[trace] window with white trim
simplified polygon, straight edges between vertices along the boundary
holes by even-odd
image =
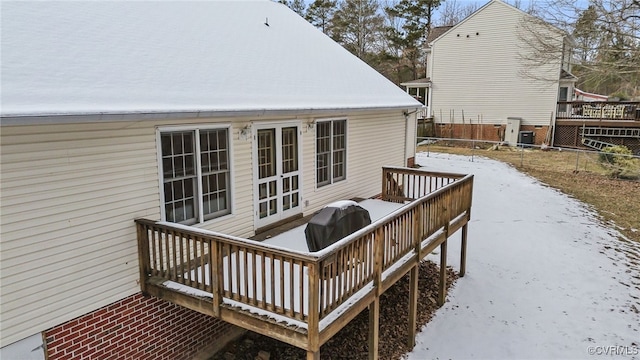
[[[316,178],[317,186],[320,187],[337,182],[346,178],[346,119],[335,120],[319,121],[316,124]]]
[[[230,213],[231,206],[230,199],[229,128],[213,128],[209,129],[197,128],[191,130],[169,131],[161,131],[160,135],[161,149],[161,166],[164,200],[164,215],[166,221],[189,224],[201,222]]]

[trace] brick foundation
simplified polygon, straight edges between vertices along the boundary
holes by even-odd
[[[200,352],[217,344],[222,346],[221,339],[228,338],[230,333],[239,334],[241,329],[214,318],[153,297],[145,297],[140,294],[136,294],[98,310],[45,331],[47,360],[79,359],[192,359]]]
[[[470,125],[454,124],[436,124],[435,127],[436,137],[460,139],[482,140],[493,141],[500,141],[504,140],[504,133],[506,129],[506,125],[500,125],[486,124],[480,125],[474,124]],[[548,126],[542,126],[522,125],[519,131],[533,131],[535,135],[534,140],[535,144],[540,145],[544,140],[547,132]]]

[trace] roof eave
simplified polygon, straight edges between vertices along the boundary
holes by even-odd
[[[389,105],[373,107],[312,108],[290,109],[266,109],[244,110],[223,110],[159,112],[117,112],[50,114],[9,114],[0,116],[0,126],[70,123],[101,122],[111,122],[139,120],[166,120],[216,118],[260,117],[281,116],[293,116],[297,117],[304,116],[346,114],[352,112],[361,112],[383,110],[403,110],[420,108],[422,104],[416,102],[416,104]]]

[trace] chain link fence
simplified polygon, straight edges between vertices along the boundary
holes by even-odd
[[[640,181],[640,155],[617,153],[626,151],[621,147],[608,148],[603,151],[593,151],[581,149],[555,147],[525,144],[519,144],[515,146],[509,146],[502,142],[466,139],[441,138],[429,137],[418,137],[417,152],[444,152],[471,156],[471,161],[478,156],[488,157],[510,163],[517,167],[532,168],[538,170],[575,173],[588,173],[601,175],[613,178],[636,181]]]

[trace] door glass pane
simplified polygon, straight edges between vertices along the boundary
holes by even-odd
[[[259,184],[259,199],[261,200],[266,198],[267,196],[267,184],[265,183],[261,183],[263,184]]]
[[[267,203],[265,202],[261,202],[259,205],[259,216],[260,218],[264,218],[266,217],[268,212],[267,211]]]
[[[294,171],[298,171],[297,136],[297,127],[282,128],[282,168],[284,174]]]
[[[258,130],[258,171],[260,179],[272,176],[274,176],[276,171],[275,162],[275,129],[265,129],[263,130]]]
[[[283,210],[288,210],[290,207],[290,194],[289,196],[288,194],[283,196]]]
[[[286,177],[288,178],[283,178],[283,193],[287,193],[291,190],[290,185],[290,178]]]
[[[277,187],[276,189],[277,184],[275,180],[269,182],[269,191],[268,196],[271,197],[275,196],[276,195]]]

